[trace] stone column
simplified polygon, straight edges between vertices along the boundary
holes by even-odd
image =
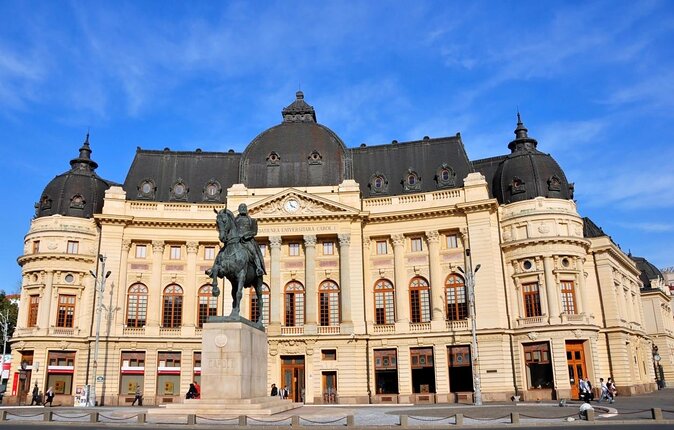
[[[315,235],[304,235],[305,257],[305,294],[306,308],[305,334],[309,334],[316,333],[317,317],[317,300],[318,288],[316,280],[316,247],[317,239]]]
[[[395,234],[391,236],[393,244],[394,256],[394,272],[396,311],[396,323],[409,323],[409,318],[410,310],[409,306],[408,289],[404,255],[405,251],[405,239],[403,234]]]
[[[282,238],[278,235],[269,237],[271,261],[270,278],[270,323],[268,329],[268,334],[276,333],[280,335],[281,313],[283,299],[283,295],[281,289],[281,270],[280,263]]]
[[[519,278],[515,278],[513,282],[515,287],[515,297],[517,305],[518,310],[518,314],[517,319],[526,318],[524,307],[524,300],[522,288]]]
[[[115,286],[117,290],[117,309],[118,307],[121,317],[116,321],[118,321],[117,325],[125,326],[127,321],[126,320],[127,315],[126,302],[127,292],[130,285],[127,280],[128,258],[131,247],[131,241],[127,239],[122,241],[122,248],[119,271],[118,281]]]
[[[150,279],[148,303],[148,311],[147,326],[152,327],[159,327],[161,324],[162,311],[161,307],[162,291],[161,279],[162,271],[162,266],[165,243],[159,239],[152,242],[152,251],[153,255],[152,260],[152,269]]]
[[[196,285],[196,277],[197,255],[199,244],[195,241],[190,241],[186,243],[187,253],[187,261],[185,285],[184,304],[183,314],[185,317],[183,320],[183,325],[193,327],[197,325],[198,315],[197,303],[196,303],[199,285]]]
[[[576,297],[577,310],[578,314],[583,315],[587,300],[586,282],[584,268],[584,259],[580,258],[576,258],[575,261],[578,272],[578,294]]]
[[[428,245],[430,275],[431,297],[432,320],[434,327],[438,323],[444,324],[445,318],[444,299],[444,284],[441,270],[440,253],[440,247],[439,240],[440,236],[437,230],[433,230],[425,232]]]
[[[37,324],[40,329],[48,331],[50,324],[51,300],[53,293],[53,277],[54,275],[53,271],[47,271],[46,274],[45,285],[42,291],[38,312],[38,317]]]
[[[340,271],[340,287],[342,323],[347,326],[352,325],[352,319],[351,308],[352,304],[350,278],[350,234],[339,234],[338,236],[340,249],[339,251]]]
[[[374,307],[373,283],[371,277],[371,248],[372,242],[369,237],[364,237],[362,242],[363,248],[363,271],[364,275],[363,279],[364,297],[365,306],[364,311],[365,320],[369,328],[375,322]],[[371,328],[367,330],[371,332]]]
[[[554,267],[554,262],[551,256],[547,256],[543,258],[544,264],[545,279],[547,298],[549,313],[549,322],[552,324],[558,324],[561,322],[560,315],[560,296],[553,271]]]

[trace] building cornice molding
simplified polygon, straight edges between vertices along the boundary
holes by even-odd
[[[34,254],[29,254],[18,257],[16,262],[22,267],[26,264],[31,263],[57,261],[63,261],[85,263],[90,264],[96,262],[96,255],[61,253],[38,253]]]
[[[591,244],[587,239],[571,236],[557,236],[553,237],[545,237],[529,238],[500,244],[503,251],[507,251],[513,248],[518,248],[530,246],[553,244],[555,245],[566,244],[580,246],[587,250],[590,248]]]

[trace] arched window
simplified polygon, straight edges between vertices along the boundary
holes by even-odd
[[[144,285],[140,283],[136,283],[129,287],[127,298],[127,312],[126,323],[127,327],[142,327],[146,326],[148,297],[148,288]]]
[[[270,292],[269,288],[267,284],[263,283],[262,286],[262,297],[263,307],[262,311],[263,313],[262,322],[265,327],[269,324],[269,320]],[[249,288],[250,302],[250,320],[254,322],[258,321],[259,315],[259,308],[258,304],[257,295],[254,288]]]
[[[374,288],[375,316],[375,324],[393,324],[395,321],[395,311],[394,286],[388,279],[379,279],[375,284]]]
[[[319,321],[320,326],[332,326],[339,325],[340,321],[340,293],[339,286],[334,282],[330,280],[326,280],[320,284],[319,289],[320,320]]]
[[[414,277],[410,282],[410,298],[411,322],[413,323],[430,322],[430,299],[429,290],[430,290],[428,282],[423,277]]]
[[[179,328],[182,323],[183,288],[176,284],[171,284],[164,289],[163,299],[162,320],[162,327],[167,328]]]
[[[468,316],[468,308],[466,298],[466,292],[464,279],[457,274],[453,273],[447,277],[445,284],[446,312],[446,317],[448,321],[454,321],[466,319]]]
[[[296,281],[292,281],[285,285],[285,326],[304,326],[305,306],[305,291],[303,285]]]
[[[208,284],[201,287],[198,292],[198,321],[197,323],[199,328],[202,328],[204,323],[208,321],[208,317],[217,315],[217,297],[212,296],[212,285]]]

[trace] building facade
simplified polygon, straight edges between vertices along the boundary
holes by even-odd
[[[147,404],[181,401],[191,381],[200,380],[202,326],[209,316],[230,312],[229,286],[219,298],[212,297],[210,279],[205,274],[220,249],[213,211],[245,203],[259,225],[258,237],[267,270],[262,310],[269,342],[268,381],[289,389],[291,399],[308,403],[437,403],[471,400],[474,372],[478,372],[484,400],[576,398],[579,378],[613,377],[623,395],[654,390],[652,342],[645,321],[639,268],[602,230],[578,213],[573,197],[573,188],[552,156],[541,152],[519,118],[509,154],[481,160],[469,161],[460,136],[348,148],[334,132],[317,122],[315,111],[298,91],[296,100],[283,110],[283,122],[259,134],[242,153],[156,151],[138,149],[123,185],[97,177],[88,137],[68,172],[56,177],[43,191],[19,261],[23,275],[19,320],[13,341],[12,398],[20,402],[35,381],[41,387],[54,386],[59,401],[68,404],[86,384],[94,384],[101,404],[130,404],[137,386],[141,386]],[[474,270],[478,360],[470,355],[471,326],[466,289],[472,261]],[[253,320],[261,308],[248,289],[242,302],[243,314]],[[98,332],[98,361],[94,362]]]

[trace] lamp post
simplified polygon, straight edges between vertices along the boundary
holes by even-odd
[[[474,405],[481,407],[482,403],[481,382],[479,372],[478,348],[477,343],[476,311],[475,302],[475,274],[481,268],[479,263],[473,272],[470,249],[468,247],[465,251],[465,272],[461,267],[457,268],[465,275],[465,283],[467,291],[469,306],[469,314],[471,321],[471,354],[474,396]]]
[[[92,387],[87,393],[87,406],[96,406],[96,388],[98,376],[97,373],[99,349],[100,327],[103,304],[102,300],[105,289],[105,285],[106,279],[110,276],[111,272],[105,272],[105,265],[106,257],[100,253],[98,257],[101,264],[100,272],[102,276],[99,276],[92,271],[89,272],[95,279],[95,289],[97,298],[96,313],[96,321],[95,342],[94,351],[93,372],[94,382]]]
[[[658,390],[662,389],[662,382],[659,376],[659,370],[661,357],[659,354],[658,349],[659,349],[657,345],[653,344],[652,349],[653,363],[655,378],[656,383]]]

